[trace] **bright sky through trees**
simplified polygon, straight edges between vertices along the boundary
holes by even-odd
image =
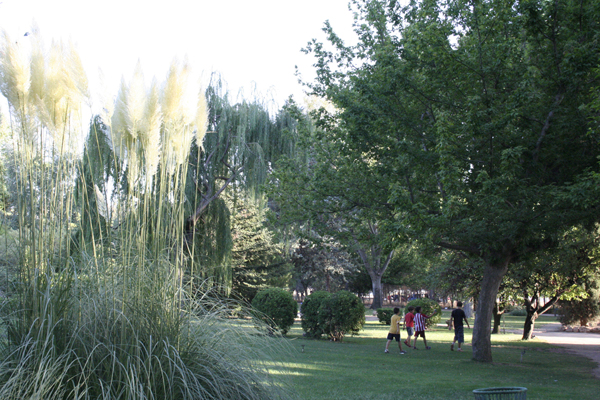
[[[312,38],[324,39],[321,29],[325,20],[329,20],[342,37],[350,37],[352,18],[347,6],[348,0],[306,0],[301,2],[285,0],[230,0],[226,1],[200,0],[141,1],[137,0],[2,0],[0,4],[0,28],[5,29],[13,40],[27,40],[25,33],[31,31],[34,22],[49,46],[51,39],[71,39],[76,45],[86,69],[93,94],[99,89],[98,70],[101,68],[109,94],[115,95],[122,75],[128,81],[139,58],[148,81],[154,76],[162,81],[174,56],[182,59],[186,54],[194,70],[205,77],[213,71],[219,71],[235,95],[240,87],[248,94],[256,83],[259,93],[273,97],[280,105],[291,93],[300,101],[303,97],[302,90],[293,72],[296,64],[305,78],[312,78],[312,58],[301,53],[300,49]]]

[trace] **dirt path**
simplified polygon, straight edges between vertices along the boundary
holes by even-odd
[[[586,357],[597,363],[597,367],[592,371],[595,377],[600,379],[600,334],[591,333],[565,332],[560,330],[560,323],[546,325],[542,331],[535,330],[534,332],[536,339],[542,340],[548,343],[562,347],[568,351],[575,354]]]

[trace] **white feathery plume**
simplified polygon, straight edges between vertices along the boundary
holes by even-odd
[[[1,76],[0,89],[2,93],[8,100],[12,108],[17,112],[22,112],[26,105],[26,100],[28,96],[30,81],[30,65],[26,57],[20,44],[13,42],[5,31],[3,31],[3,44],[1,52],[0,75]]]
[[[122,78],[111,119],[111,131],[112,135],[111,139],[113,150],[117,156],[122,160],[126,159],[127,154],[126,150],[127,146],[126,144],[129,139],[129,134],[127,130],[127,95],[128,89],[124,79]]]
[[[161,138],[161,124],[162,120],[160,107],[159,90],[156,80],[153,80],[147,99],[144,111],[143,121],[144,125],[142,130],[144,133],[142,143],[142,147],[144,152],[144,156],[147,179],[149,183],[149,178],[155,174],[160,160]]]
[[[163,95],[161,100],[163,115],[162,140],[161,140],[163,152],[162,162],[166,167],[167,173],[173,173],[176,167],[182,164],[186,159],[194,137],[193,133],[196,114],[196,100],[191,100],[196,92],[192,90],[188,80],[190,70],[186,61],[180,69],[178,63],[175,59],[171,65],[163,91]]]
[[[139,137],[142,124],[146,98],[146,91],[142,69],[139,60],[136,65],[132,79],[128,87],[128,90],[126,98],[126,119],[127,129],[131,137],[132,141]]]
[[[31,74],[31,83],[30,96],[36,107],[38,118],[51,134],[53,138],[55,147],[61,154],[67,151],[78,149],[75,141],[82,138],[76,132],[72,131],[71,116],[78,113],[81,108],[81,102],[88,96],[87,89],[87,79],[78,55],[73,45],[65,46],[62,42],[53,41],[46,61],[44,49],[40,36],[37,32],[32,35]]]

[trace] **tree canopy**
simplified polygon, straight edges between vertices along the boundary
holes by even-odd
[[[594,112],[591,107],[597,96],[598,76],[594,70],[599,64],[600,5],[596,2],[557,1],[412,1],[406,6],[395,0],[355,0],[357,44],[349,47],[326,25],[330,48],[314,40],[305,49],[316,57],[317,80],[309,84],[315,94],[323,95],[337,106],[338,113],[322,113],[321,118],[338,126],[331,140],[344,148],[345,154],[357,161],[368,159],[377,171],[389,171],[384,182],[390,196],[382,200],[394,206],[393,218],[387,220],[398,236],[419,237],[444,248],[480,258],[484,267],[473,341],[473,359],[491,362],[490,321],[498,287],[509,266],[527,255],[555,246],[561,234],[577,223],[590,230],[599,217],[598,199],[589,174],[598,170],[599,132],[590,129]]]

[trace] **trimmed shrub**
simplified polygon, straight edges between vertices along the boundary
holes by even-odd
[[[302,327],[307,337],[319,338],[324,333],[319,324],[319,310],[322,302],[332,295],[328,292],[324,291],[315,291],[306,297],[301,307],[302,321],[301,320]]]
[[[421,306],[421,313],[428,316],[432,317],[426,320],[426,327],[431,327],[437,325],[441,320],[441,306],[436,302],[430,299],[426,298],[412,300],[406,304],[406,309],[411,306],[416,307]]]
[[[291,293],[285,290],[278,288],[268,288],[257,293],[252,302],[253,309],[263,314],[258,317],[263,320],[273,329],[279,330],[285,335],[293,324],[298,310],[298,306]]]
[[[579,300],[563,301],[559,301],[559,321],[564,325],[573,325],[578,324],[581,326],[585,326],[589,323],[597,320],[600,315],[600,281],[590,281],[586,285],[587,298]]]
[[[512,309],[509,314],[512,316],[525,316],[527,315],[527,311],[523,308],[516,307]]]
[[[391,319],[394,313],[392,308],[378,308],[376,311],[379,322],[383,324],[390,325],[391,323]]]
[[[326,335],[333,341],[342,341],[346,333],[356,334],[364,327],[365,321],[365,309],[364,305],[358,296],[348,291],[340,291],[328,297],[324,298],[319,308],[318,316],[319,326]]]
[[[589,298],[577,301],[559,301],[560,306],[558,310],[558,318],[562,325],[574,325],[585,326],[589,323],[596,320],[600,314],[600,304],[597,299]]]

